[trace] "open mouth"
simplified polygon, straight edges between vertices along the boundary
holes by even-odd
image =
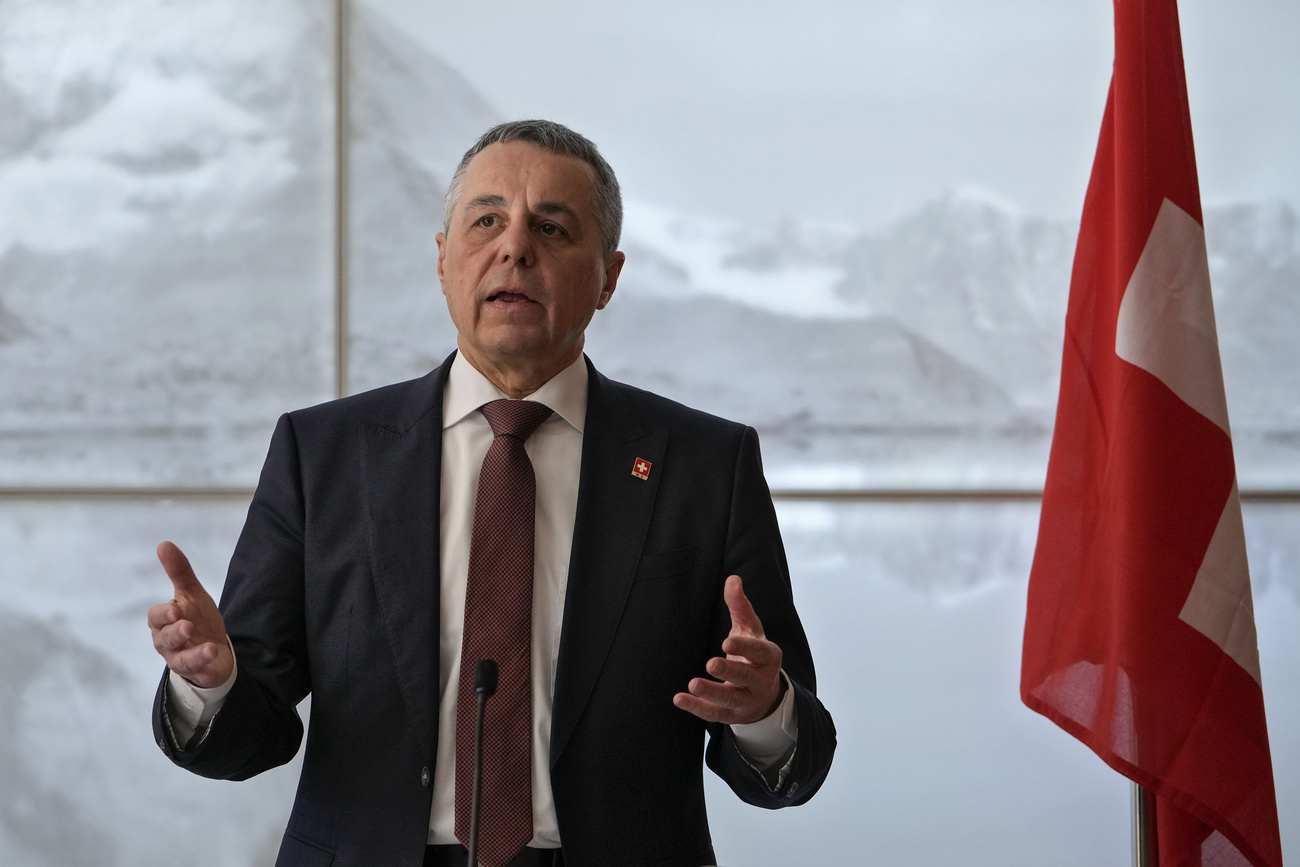
[[[490,302],[498,301],[506,303],[517,303],[530,301],[529,297],[522,293],[508,290],[503,290],[492,294],[488,296],[487,301]]]

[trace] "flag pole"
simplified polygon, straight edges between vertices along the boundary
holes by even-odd
[[[1158,867],[1157,843],[1154,817],[1150,808],[1153,806],[1150,793],[1138,783],[1132,781],[1131,786],[1132,814],[1133,867]]]
[[[348,0],[335,0],[335,134],[334,291],[334,397],[339,398],[349,395],[349,328],[348,324],[350,255],[349,213],[350,177],[350,56],[349,52],[350,16]]]

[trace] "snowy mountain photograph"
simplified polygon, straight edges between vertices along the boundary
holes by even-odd
[[[910,12],[818,7],[824,29],[797,41],[781,17],[813,15],[775,4],[597,10],[585,1],[566,11],[348,0],[345,175],[336,146],[336,4],[317,1],[5,0],[0,16],[0,588],[0,865],[272,865],[297,784],[297,762],[245,783],[204,781],[172,766],[153,743],[148,711],[162,671],[143,613],[171,591],[152,551],[165,538],[182,546],[216,596],[279,414],[427,373],[456,347],[435,271],[444,195],[459,156],[485,128],[510,117],[552,116],[595,138],[624,180],[626,265],[614,298],[588,328],[586,352],[605,375],[756,427],[825,701],[841,732],[836,768],[809,805],[772,814],[742,805],[717,779],[707,785],[720,864],[1092,865],[1128,859],[1128,784],[1072,739],[1020,705],[1017,684],[1024,601],[1054,420],[1074,243],[1111,57],[1108,2],[1045,11],[1027,0],[970,4],[1006,26],[986,64],[966,10],[950,0],[924,0]],[[1209,52],[1222,13],[1186,0],[1189,87],[1205,93],[1197,121],[1212,286],[1249,551],[1285,852],[1300,859],[1300,335],[1300,127],[1286,118],[1267,136],[1256,101],[1219,98],[1213,72],[1252,64],[1248,36],[1300,28],[1300,15],[1279,1],[1252,4],[1233,39]],[[339,179],[346,176],[346,271],[339,280],[335,224]],[[1269,87],[1300,88],[1300,61],[1268,59]],[[1063,109],[1074,89],[1047,86],[1077,74],[1087,103]],[[1054,155],[1056,128],[1083,130]],[[999,95],[962,109],[974,89]],[[832,118],[850,125],[814,137]]]

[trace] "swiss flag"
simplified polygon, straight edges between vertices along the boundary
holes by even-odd
[[[1282,866],[1282,857],[1240,507],[1219,358],[1175,0],[1115,0],[1115,68],[1080,230],[1070,293],[1058,410],[1029,591],[1021,686],[1023,701],[1085,743],[1113,768],[1155,793],[1160,867],[1228,865]]]

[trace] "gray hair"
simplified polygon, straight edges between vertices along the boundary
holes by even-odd
[[[453,175],[446,194],[444,206],[444,232],[449,232],[454,209],[463,190],[465,173],[471,160],[489,145],[519,141],[534,144],[553,154],[578,158],[591,166],[597,175],[594,190],[596,202],[596,216],[606,252],[613,252],[618,248],[623,220],[623,208],[619,184],[612,169],[589,139],[561,124],[546,120],[534,119],[501,123],[488,130],[463,156]]]

